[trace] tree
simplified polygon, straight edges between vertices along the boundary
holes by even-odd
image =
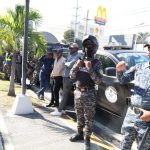
[[[10,49],[13,54],[12,64],[11,73],[11,77],[8,95],[11,96],[15,96],[14,81],[15,70],[16,56],[16,51],[19,51],[22,45],[21,39],[23,38],[24,34],[24,23],[25,13],[25,9],[23,5],[17,5],[16,4],[15,9],[16,10],[8,9],[6,15],[2,16],[0,16],[0,42],[1,44],[4,40],[6,44],[7,43],[6,47]],[[32,39],[32,43],[31,40],[29,43],[31,44],[29,47],[29,52],[31,49],[31,45],[33,46],[33,43],[38,45],[37,48],[39,48],[41,50],[45,49],[46,42],[44,40],[40,35],[36,33],[36,34],[34,33],[33,28],[30,28],[29,31],[29,39]],[[31,21],[35,21],[37,26],[39,26],[42,18],[38,11],[31,9],[30,8],[29,16],[29,20]],[[34,42],[33,42],[33,38],[36,37],[37,37]]]
[[[141,32],[137,34],[137,42],[135,43],[140,44],[144,44],[144,43],[146,39],[146,38],[150,36],[150,33],[146,32],[145,33]]]
[[[64,39],[63,38],[62,43],[69,44],[73,42],[74,42],[74,38],[75,34],[74,35],[74,30],[70,29],[64,32],[64,37],[63,35]],[[82,49],[82,40],[78,39],[75,39],[75,42],[80,46],[78,47]]]
[[[77,43],[80,49],[83,49],[82,42],[82,40],[78,39],[76,39],[76,43]]]
[[[72,42],[74,42],[74,35],[75,37],[74,32],[72,29],[68,29],[70,30],[65,31],[63,36],[64,38],[62,41],[63,43],[68,44]]]

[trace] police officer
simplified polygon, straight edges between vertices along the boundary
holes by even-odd
[[[40,70],[39,76],[40,84],[40,88],[38,92],[37,93],[38,98],[41,100],[45,99],[44,98],[44,92],[47,88],[48,89],[50,82],[50,75],[52,71],[54,62],[53,54],[52,50],[47,49],[47,55],[44,55],[38,60],[43,64]]]
[[[9,49],[6,53],[5,58],[3,64],[4,62],[4,69],[3,69],[6,74],[6,75],[9,79],[11,73],[11,69],[12,59],[12,55],[9,51]]]
[[[131,97],[131,105],[134,106],[141,108],[142,108],[143,112],[143,114],[140,118],[139,115],[133,109],[129,107],[126,114],[122,127],[122,133],[124,134],[124,138],[122,143],[121,144],[121,149],[124,150],[131,150],[132,144],[135,139],[136,139],[138,143],[138,147],[141,141],[143,136],[146,131],[146,129],[149,125],[146,121],[146,111],[143,110],[147,110],[150,110],[150,66],[149,62],[143,63],[138,64],[126,71],[126,67],[127,65],[123,60],[116,65],[117,75],[118,80],[123,84],[130,82],[130,81],[134,80],[134,92],[132,96]],[[146,144],[142,150],[149,150],[150,146],[150,133],[148,133],[147,138],[149,138],[146,143]],[[150,44],[149,44],[145,46],[149,47],[148,48],[148,55],[150,59]]]
[[[76,86],[76,90],[74,91],[75,103],[75,109],[77,117],[77,133],[73,136],[70,139],[71,143],[79,140],[83,140],[83,129],[85,125],[85,140],[84,149],[86,150],[90,150],[90,137],[92,132],[93,120],[95,112],[96,101],[95,84],[99,84],[102,79],[102,67],[101,62],[94,58],[94,54],[95,54],[98,48],[98,44],[97,40],[94,36],[90,35],[89,35],[85,37],[83,41],[84,53],[85,54],[83,59],[79,59],[72,69],[71,68],[70,76],[72,80],[75,80]]]

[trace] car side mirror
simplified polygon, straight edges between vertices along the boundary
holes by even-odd
[[[116,68],[114,67],[109,67],[105,68],[105,69],[104,73],[109,76],[116,76]]]

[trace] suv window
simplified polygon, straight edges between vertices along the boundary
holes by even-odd
[[[118,55],[117,53],[117,58],[118,56],[119,60],[122,60],[126,62],[126,64],[127,62],[129,67],[136,65],[138,63],[143,63],[148,61],[148,55],[147,57],[146,53],[119,53]]]
[[[116,65],[109,57],[101,55],[97,55],[96,58],[100,60],[102,62],[103,70],[104,75],[105,73],[105,68],[110,67],[116,67]]]

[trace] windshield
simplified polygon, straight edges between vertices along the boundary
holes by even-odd
[[[118,53],[117,56],[120,61],[126,61],[124,62],[128,63],[129,68],[130,67],[133,66],[138,63],[143,63],[149,61],[149,59],[147,53]]]

